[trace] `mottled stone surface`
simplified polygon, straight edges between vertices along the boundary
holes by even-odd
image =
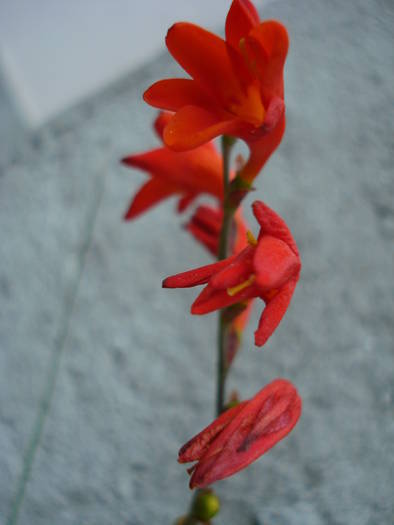
[[[149,126],[155,112],[140,102],[141,91],[155,79],[173,75],[177,67],[165,56],[47,125],[13,155],[0,163],[0,524],[7,523],[51,368],[58,365],[53,397],[21,505],[19,525],[49,525],[167,524],[184,511],[189,497],[186,471],[175,462],[178,447],[210,420],[213,412],[215,316],[191,318],[187,310],[197,290],[167,291],[160,288],[162,277],[210,260],[179,226],[185,220],[174,215],[171,201],[129,225],[120,221],[131,195],[145,178],[120,166],[116,160],[124,154],[157,144]],[[255,197],[265,200],[289,221],[303,258],[303,274],[291,307],[279,330],[262,351],[253,348],[252,337],[260,306],[256,308],[240,354],[231,373],[230,384],[248,397],[276,376],[288,377],[297,385],[304,400],[303,416],[294,433],[248,470],[217,485],[224,507],[217,524],[391,525],[393,514],[394,457],[393,364],[394,259],[393,92],[394,81],[393,2],[299,0],[278,2],[266,8],[265,17],[278,17],[288,25],[292,44],[286,72],[288,125],[284,142],[258,182]]]
[[[10,92],[0,66],[0,167],[5,160],[8,159],[14,149],[16,144],[24,138],[25,132],[23,120],[17,109],[16,105]]]

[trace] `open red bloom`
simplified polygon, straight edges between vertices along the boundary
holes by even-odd
[[[186,229],[200,242],[211,252],[216,258],[218,254],[219,240],[223,217],[223,212],[220,208],[216,208],[206,205],[199,205],[187,224]],[[232,230],[230,233],[230,239],[229,246],[230,253],[238,253],[247,246],[247,240],[246,233],[248,228],[242,216],[240,207],[234,218]]]
[[[190,488],[198,487],[203,488],[214,482],[230,476],[244,468],[257,459],[271,448],[288,434],[296,424],[301,414],[302,401],[295,388],[289,381],[282,379],[276,379],[261,390],[252,399],[243,402],[223,413],[201,432],[189,441],[179,450],[179,463],[198,461],[196,465],[189,470],[193,473],[190,482]]]
[[[223,211],[219,208],[215,208],[205,205],[199,205],[185,228],[216,257],[218,255],[219,239],[223,217]],[[226,348],[225,362],[226,368],[230,366],[238,351],[241,341],[244,329],[249,319],[253,302],[253,298],[238,305],[236,309],[231,313],[231,321],[229,321],[225,336],[226,340],[225,348]],[[238,208],[232,226],[232,230],[230,233],[229,252],[233,254],[238,254],[248,245],[247,236],[247,224],[243,218],[240,207]]]
[[[176,153],[168,148],[164,147],[125,157],[122,161],[125,165],[143,170],[149,173],[150,179],[140,189],[134,197],[125,216],[126,220],[133,219],[160,201],[173,195],[180,195],[178,210],[183,211],[197,195],[202,193],[209,194],[219,199],[223,198],[222,158],[211,141],[194,150],[181,153]],[[165,128],[171,118],[169,113],[160,113],[154,124],[155,130],[161,139]]]
[[[194,148],[222,134],[237,136],[245,140],[250,147],[251,155],[241,174],[244,180],[251,181],[256,175],[280,142],[285,129],[283,70],[288,48],[288,35],[284,25],[272,20],[260,23],[257,11],[249,0],[234,0],[227,16],[224,40],[196,25],[184,22],[174,24],[169,30],[166,39],[166,44],[171,54],[189,75],[192,79],[166,79],[155,83],[144,94],[144,100],[152,106],[176,112],[164,130],[164,142],[175,151],[183,151]]]
[[[258,328],[255,334],[255,342],[256,346],[262,346],[272,334],[282,319],[289,305],[298,280],[301,268],[300,256],[295,242],[289,229],[284,221],[277,214],[261,201],[255,201],[252,206],[254,214],[261,227],[257,241],[249,234],[250,245],[243,250],[237,255],[233,255],[224,260],[167,278],[163,282],[163,287],[170,288],[180,288],[206,284],[206,286],[194,302],[191,308],[191,314],[205,314],[258,296],[265,302],[266,306],[261,316]]]

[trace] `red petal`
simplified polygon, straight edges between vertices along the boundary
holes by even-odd
[[[155,107],[172,111],[176,111],[186,105],[208,106],[212,105],[212,101],[195,81],[190,79],[181,79],[176,78],[161,80],[155,83],[149,88],[145,92],[143,96],[145,102]]]
[[[299,259],[286,243],[281,240],[274,237],[264,235],[259,241],[255,251],[253,262],[254,270],[256,277],[256,282],[262,289],[267,290],[280,288],[283,284],[291,278],[296,276],[300,270],[300,264]]]
[[[168,32],[166,39],[167,46],[171,54],[178,62],[191,76],[195,80],[226,107],[229,103],[233,103],[242,98],[242,92],[227,52],[226,44],[222,39],[210,32],[193,24],[182,22],[172,26]]]
[[[192,222],[190,222],[186,227],[189,232],[193,235],[195,239],[202,243],[211,253],[212,255],[216,257],[218,252],[218,236],[210,232],[203,229],[198,225]]]
[[[252,399],[243,408],[214,439],[194,471],[190,483],[191,488],[196,487],[204,487],[214,482],[229,476],[246,467],[266,452],[287,435],[294,427],[300,417],[302,402],[294,386],[289,381],[278,379],[265,387]]]
[[[220,232],[222,219],[222,214],[221,210],[205,205],[199,205],[186,227],[187,230],[212,253],[216,258],[218,251],[219,236]]]
[[[221,199],[223,194],[222,158],[219,154],[213,142],[209,142],[197,148],[190,151],[180,152],[171,152],[179,166],[179,178],[183,181],[185,185],[190,187],[190,191],[195,193],[202,192],[208,193]]]
[[[284,115],[285,113],[285,104],[282,98],[278,97],[273,97],[270,101],[266,112],[262,129],[263,133],[268,133],[274,130]]]
[[[231,260],[233,258],[222,260],[215,263],[181,273],[166,278],[163,282],[163,288],[180,288],[191,287],[207,283],[209,279],[213,274],[221,269],[228,264],[229,259]]]
[[[128,166],[136,167],[161,178],[178,187],[182,193],[192,194],[197,194],[203,192],[211,194],[220,198],[223,192],[222,169],[222,160],[215,149],[212,144],[207,144],[196,150],[180,153],[176,153],[165,147],[130,156],[121,161]]]
[[[211,232],[217,236],[219,236],[220,233],[223,214],[221,210],[205,205],[200,205],[196,210],[192,218],[192,222],[202,228]]]
[[[255,251],[255,247],[249,246],[239,253],[234,261],[212,277],[210,284],[214,289],[225,289],[233,287],[241,283],[246,279],[250,277],[254,270],[252,263]]]
[[[237,50],[239,49],[239,40],[249,34],[252,28],[260,23],[259,16],[253,4],[248,0],[234,0],[228,13],[226,20],[225,32],[226,34],[226,41]]]
[[[244,401],[222,413],[222,414],[203,430],[182,446],[179,452],[178,462],[183,463],[199,460],[200,458],[205,452],[217,434],[223,430],[228,424],[244,407],[247,401]]]
[[[154,177],[142,186],[133,199],[129,208],[124,217],[127,221],[135,218],[162,200],[172,195],[177,191],[176,187],[155,177]]]
[[[255,201],[252,205],[253,212],[257,220],[261,227],[261,231],[260,235],[269,235],[277,238],[286,243],[297,256],[299,255],[298,249],[294,239],[286,223],[275,211],[270,208],[262,201]]]
[[[213,288],[208,284],[202,291],[192,305],[191,312],[194,315],[203,315],[226,307],[258,296],[258,290],[255,285],[251,285],[232,296],[229,295],[226,290],[217,290]]]
[[[172,116],[172,113],[161,111],[154,122],[154,128],[159,138],[162,139],[163,137],[163,133],[164,129],[169,122]]]
[[[250,151],[250,156],[246,164],[240,172],[240,177],[248,182],[252,182],[281,142],[285,129],[285,115],[283,112],[282,116],[275,127],[268,132],[264,127],[256,130],[256,139],[252,134],[246,135],[242,137],[248,144]],[[264,131],[263,135],[259,136],[261,129]]]
[[[283,70],[289,46],[289,40],[286,28],[279,22],[273,20],[266,21],[253,28],[245,40],[246,51],[250,61],[256,64],[258,76],[264,100],[266,104],[272,96],[278,96],[283,98]]]
[[[234,134],[239,124],[238,118],[231,118],[224,120],[216,114],[205,109],[195,106],[183,106],[173,117],[167,126],[164,131],[164,140],[167,146],[175,151],[183,151],[195,148],[222,134]]]
[[[178,214],[179,213],[181,213],[185,211],[191,204],[195,199],[197,195],[195,194],[185,194],[179,201],[177,207]]]
[[[126,166],[138,168],[153,175],[163,175],[172,173],[174,170],[174,162],[176,162],[174,153],[162,147],[138,154],[136,154],[123,158],[121,162]]]
[[[289,306],[293,294],[296,286],[297,280],[294,279],[282,287],[281,289],[273,299],[269,300],[261,316],[258,327],[255,333],[255,342],[256,346],[263,346],[278,326],[280,323]]]
[[[248,92],[248,87],[252,84],[256,83],[256,86],[258,93],[258,104],[260,113],[262,109],[262,103],[261,99],[259,83],[256,82],[256,78],[252,71],[248,68],[248,64],[246,63],[244,58],[238,48],[236,49],[227,42],[227,52],[234,71],[236,72],[238,80],[245,94]]]

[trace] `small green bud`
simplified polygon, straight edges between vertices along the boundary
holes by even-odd
[[[245,191],[243,192],[254,191],[255,189],[251,184],[251,183],[245,180],[238,174],[237,174],[235,178],[231,181],[230,186],[230,192]]]
[[[236,406],[240,403],[240,400],[238,392],[235,390],[233,390],[229,399],[229,400],[225,406],[225,410],[227,410]]]
[[[220,502],[218,497],[213,491],[209,489],[200,490],[195,499],[192,509],[192,515],[196,518],[201,521],[207,521],[214,517],[219,511],[220,507]]]

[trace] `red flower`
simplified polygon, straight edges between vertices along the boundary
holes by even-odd
[[[261,316],[258,328],[255,334],[255,342],[256,346],[262,346],[272,334],[279,324],[289,305],[300,274],[301,264],[298,249],[289,229],[284,221],[272,210],[262,202],[257,201],[252,205],[254,214],[261,227],[257,242],[250,233],[248,236],[250,244],[237,255],[233,255],[224,260],[170,277],[163,281],[163,287],[170,288],[190,287],[203,284],[208,284],[194,302],[191,308],[191,314],[205,314],[258,296],[265,302],[266,306]]]
[[[219,239],[223,216],[223,210],[205,205],[197,206],[197,208],[186,227],[186,229],[216,257],[218,253]],[[240,305],[237,309],[231,313],[226,332],[226,347],[225,363],[226,369],[230,366],[236,355],[242,339],[242,334],[247,323],[248,323],[253,303],[253,298]],[[238,254],[248,245],[247,236],[247,225],[241,214],[241,208],[238,208],[234,218],[232,230],[230,237],[230,253],[234,254]]]
[[[195,25],[184,22],[173,25],[167,33],[166,44],[171,54],[192,78],[188,79],[166,79],[155,83],[144,94],[145,101],[153,106],[176,112],[164,130],[164,142],[175,151],[183,151],[194,148],[222,134],[237,136],[245,140],[250,147],[251,155],[241,174],[242,178],[250,182],[256,175],[280,142],[285,129],[284,104],[283,70],[288,48],[288,36],[285,27],[275,20],[260,22],[256,9],[249,0],[234,0],[226,19],[225,40]]]
[[[207,205],[199,205],[187,224],[186,229],[216,257],[218,254],[219,240],[223,217],[223,212],[221,209],[212,207]],[[234,217],[233,227],[230,237],[230,253],[238,253],[247,246],[247,239],[246,234],[247,230],[247,226],[241,214],[240,207]]]
[[[199,462],[188,471],[193,473],[190,482],[190,488],[199,487],[205,487],[214,482],[230,476],[244,468],[257,459],[271,448],[288,434],[296,424],[301,414],[302,401],[295,388],[289,381],[282,379],[276,379],[261,390],[250,400],[242,402],[238,405],[224,412],[207,427],[188,442],[180,449],[178,461],[182,463],[194,461]]]
[[[151,178],[143,185],[134,197],[125,216],[126,220],[133,219],[160,201],[173,195],[180,195],[178,210],[183,211],[197,195],[203,193],[212,195],[219,199],[223,199],[223,188],[222,159],[211,141],[192,151],[176,153],[166,147],[160,148],[127,157],[121,160],[127,166],[139,168],[149,173]],[[172,116],[168,113],[160,113],[154,124],[155,129],[160,138],[162,138],[163,130]]]

